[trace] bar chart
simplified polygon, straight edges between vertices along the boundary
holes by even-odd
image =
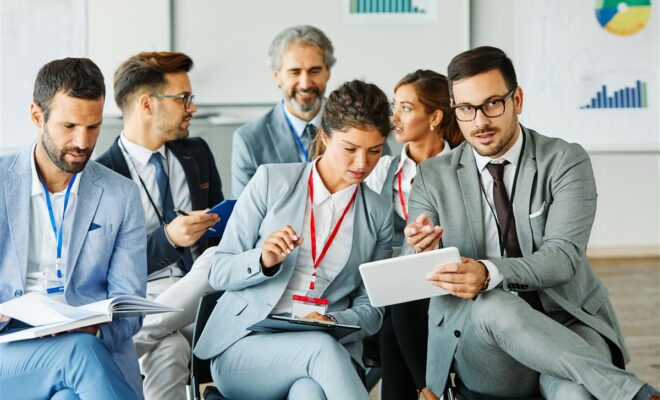
[[[350,0],[350,14],[424,14],[427,12],[426,1],[418,0],[417,1],[411,0]]]
[[[637,80],[635,85],[622,88],[614,91],[610,91],[608,85],[602,85],[601,90],[592,97],[590,102],[580,107],[582,109],[601,109],[624,108],[648,108],[647,95],[647,84],[645,81]]]

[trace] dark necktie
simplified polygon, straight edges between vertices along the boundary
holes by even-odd
[[[500,240],[504,243],[507,258],[513,258],[522,257],[521,249],[519,245],[515,223],[515,219],[511,215],[511,221],[509,222],[510,203],[506,187],[503,180],[504,170],[508,160],[500,164],[488,163],[486,167],[493,179],[493,195],[498,227],[498,235],[504,235],[508,224],[508,230],[506,239],[500,236]],[[532,306],[536,310],[543,312],[543,308],[537,291],[523,292],[522,291],[517,294]]]
[[[316,134],[317,129],[313,124],[309,123],[310,124],[307,124],[301,136],[301,141],[303,145],[303,146],[307,151],[309,155],[309,158],[311,158],[311,154],[309,154],[310,150],[310,145]]]
[[[161,196],[161,203],[164,221],[166,223],[171,222],[176,216],[174,209],[173,199],[169,183],[169,178],[166,173],[162,161],[162,157],[160,153],[154,152],[150,158],[149,163],[154,166],[157,185]],[[183,250],[183,255],[177,264],[184,272],[188,271],[192,265],[193,261],[192,254],[189,247]]]
[[[163,215],[164,222],[168,223],[176,217],[174,210],[174,205],[169,183],[169,179],[164,169],[162,161],[162,157],[159,152],[154,152],[150,158],[149,163],[154,166],[156,181],[159,191],[161,199],[161,208]]]

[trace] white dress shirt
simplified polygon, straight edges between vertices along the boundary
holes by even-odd
[[[128,165],[132,180],[137,184],[140,191],[141,201],[145,214],[146,230],[148,234],[160,227],[161,223],[154,208],[149,200],[149,195],[163,217],[162,202],[156,179],[155,167],[148,162],[154,152],[129,140],[122,131],[120,138],[120,147]],[[178,159],[163,145],[157,150],[166,161],[163,166],[168,176],[174,207],[181,210],[188,211],[192,209],[189,189],[184,170]],[[174,267],[179,275],[178,268],[174,262],[169,267],[154,273],[159,275]],[[144,183],[144,187],[141,182],[140,177]]]
[[[392,184],[393,186],[393,199],[395,211],[401,218],[405,219],[403,210],[403,206],[400,200],[397,174],[402,170],[402,189],[404,197],[404,202],[407,209],[409,195],[412,187],[412,183],[417,171],[417,165],[413,159],[408,155],[408,143],[405,143],[402,149],[400,158]],[[394,156],[383,155],[372,172],[365,181],[369,187],[377,193],[381,193]],[[449,144],[445,139],[443,148],[439,153],[435,155],[436,157],[451,151]]]
[[[38,292],[46,295],[46,289],[60,285],[65,281],[68,271],[67,267],[66,252],[68,245],[68,239],[73,226],[77,194],[82,173],[78,173],[71,189],[63,226],[62,239],[62,269],[63,277],[61,281],[56,278],[57,238],[53,232],[43,187],[37,173],[34,154],[36,142],[32,150],[31,174],[32,178],[30,209],[30,221],[27,274],[25,285],[25,292]],[[62,224],[62,218],[66,189],[50,195],[57,230]],[[62,293],[50,295],[49,297],[62,302],[66,302]]]
[[[310,292],[309,287],[314,270],[311,253],[311,239],[310,226],[312,205],[307,191],[307,195],[302,234],[304,240],[298,251],[298,255],[292,276],[282,296],[272,312],[276,314],[290,313],[293,305],[292,295],[300,295],[314,297],[319,297],[332,280],[341,272],[349,258],[351,250],[350,244],[353,240],[353,225],[355,205],[353,204],[347,213],[332,244],[316,270],[315,289]],[[316,256],[319,257],[326,242],[353,195],[358,185],[352,185],[333,194],[330,193],[319,176],[314,162],[313,168],[314,202],[314,210],[316,233]]]
[[[481,199],[485,234],[485,243],[486,257],[490,259],[501,259],[500,244],[496,219],[494,213],[495,209],[495,205],[493,197],[493,179],[486,166],[490,162],[498,164],[506,161],[510,162],[504,168],[504,173],[503,180],[508,193],[510,197],[515,175],[520,159],[524,132],[518,126],[518,137],[513,145],[502,157],[495,159],[488,157],[481,156],[473,148],[473,153],[475,158],[477,169],[481,175],[481,180],[483,187]],[[487,290],[494,288],[502,282],[503,278],[496,266],[491,262],[487,260],[480,260],[486,265],[491,279]],[[511,216],[511,223],[515,223],[513,216]]]

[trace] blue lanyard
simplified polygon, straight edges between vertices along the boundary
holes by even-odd
[[[283,109],[284,115],[293,137],[301,153],[304,158],[305,162],[309,162],[309,157],[308,152],[305,148],[300,138],[292,124],[292,123],[288,117],[287,113]],[[285,107],[284,102],[283,100],[282,102],[282,107],[284,108]]]
[[[49,192],[43,178],[40,180],[43,187],[51,224],[54,233],[57,240],[56,269],[57,278],[62,279],[61,263],[62,255],[62,234],[65,216],[66,211],[70,195],[71,189],[75,181],[77,174],[73,174],[67,187],[66,193],[65,194],[64,207],[62,215],[62,219],[59,230],[57,228]],[[57,286],[59,287],[47,289],[47,293],[52,294],[52,293],[63,292],[63,286]]]

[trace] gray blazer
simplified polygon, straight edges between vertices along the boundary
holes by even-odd
[[[212,263],[209,276],[209,284],[216,289],[226,291],[214,309],[195,349],[195,354],[204,360],[218,355],[237,341],[250,333],[247,328],[270,314],[282,295],[292,275],[298,254],[297,247],[272,276],[265,275],[260,266],[261,247],[264,240],[273,232],[288,224],[297,232],[301,232],[308,192],[307,180],[313,164],[299,163],[293,164],[266,165],[259,168],[237,203]],[[378,332],[382,321],[382,310],[371,306],[358,270],[360,264],[390,257],[393,231],[391,202],[361,184],[354,204],[353,241],[336,245],[351,245],[351,252],[345,267],[329,284],[320,296],[330,299],[328,311],[340,323],[361,326],[361,330],[345,337],[340,340],[357,364],[362,365],[362,338]]]
[[[629,359],[621,332],[605,287],[595,275],[586,256],[586,249],[595,214],[597,193],[590,159],[582,147],[556,138],[545,137],[531,130],[521,128],[527,140],[522,158],[513,207],[517,232],[523,257],[491,260],[503,275],[503,289],[511,291],[538,291],[544,305],[552,304],[561,308],[600,333],[609,342],[615,364],[621,368]],[[479,259],[486,259],[481,193],[473,151],[469,144],[463,143],[447,155],[425,161],[418,168],[409,201],[409,217],[412,221],[422,213],[427,213],[433,222],[444,227],[442,247],[456,246],[463,256]],[[452,296],[439,296],[431,299],[429,310],[429,346],[427,380],[432,390],[440,394],[445,385],[458,340],[453,331],[462,329],[472,301]]]
[[[232,142],[231,168],[232,176],[232,197],[237,199],[260,165],[274,163],[297,163],[301,161],[299,150],[289,127],[281,104],[277,103],[270,111],[261,117],[242,126],[235,131]]]

